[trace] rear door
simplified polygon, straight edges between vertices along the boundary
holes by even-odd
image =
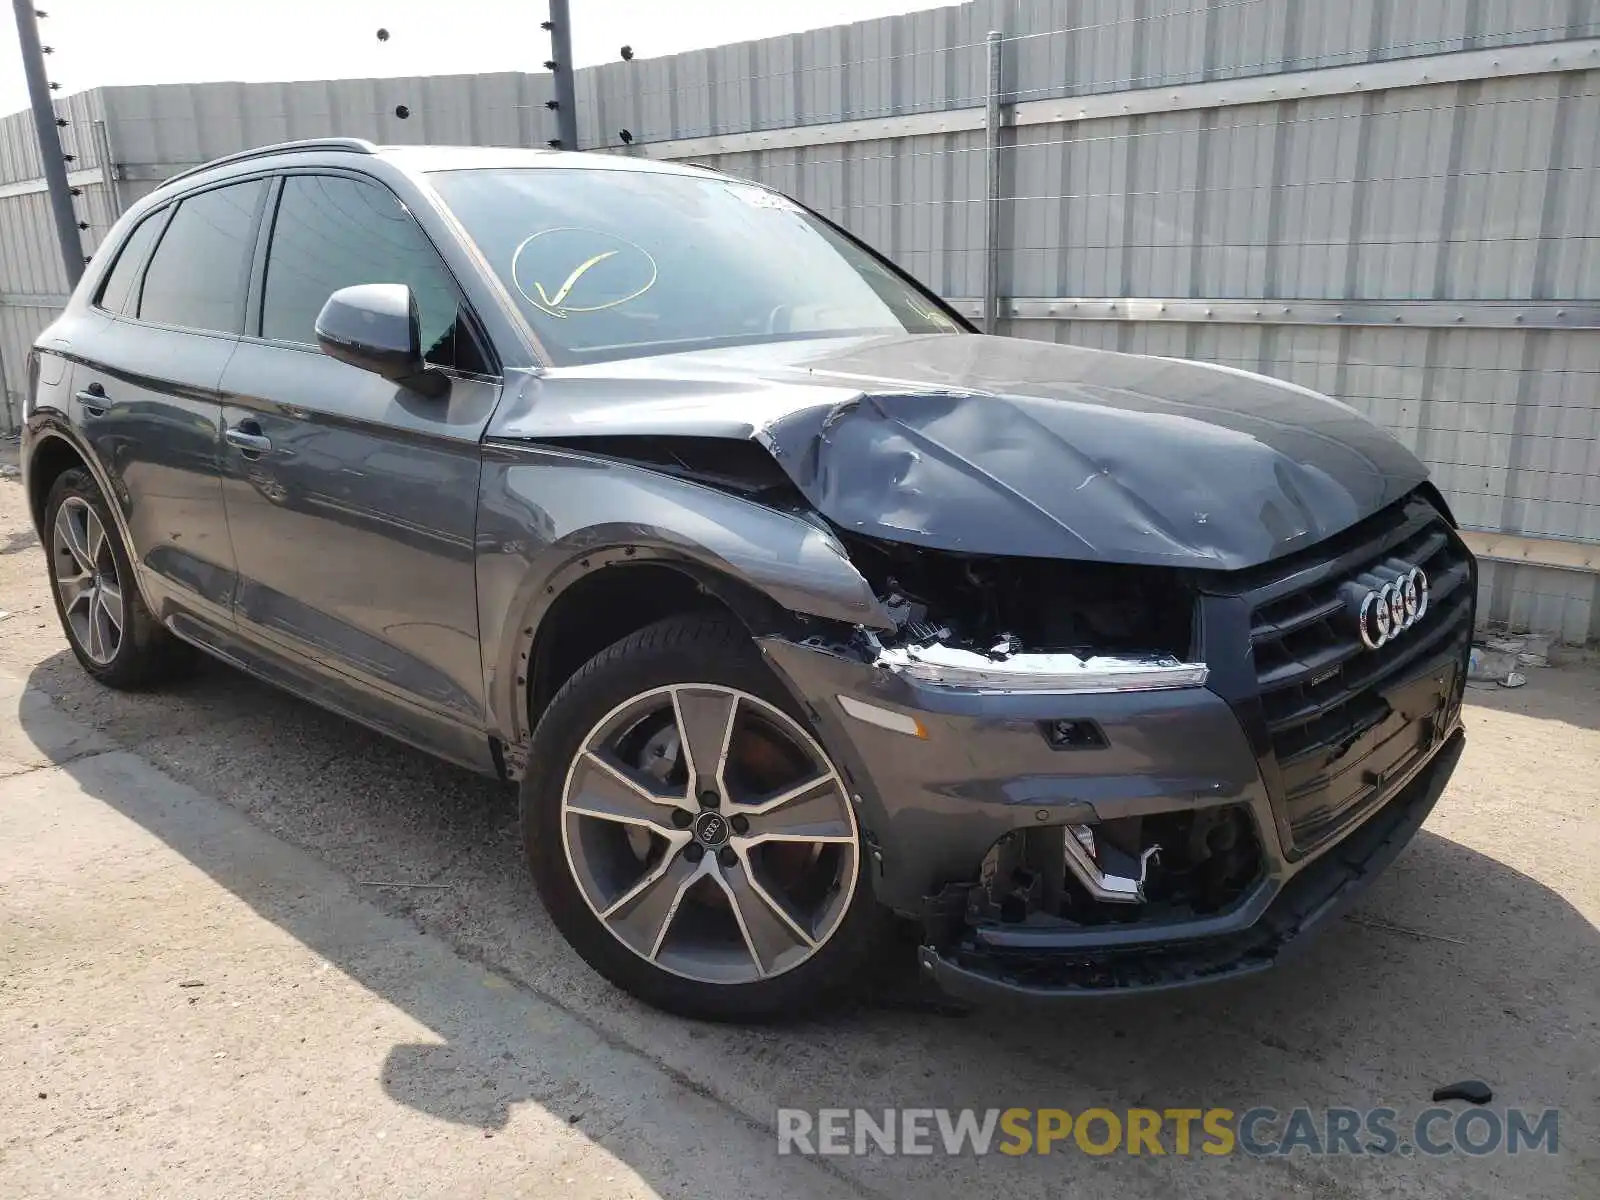
[[[220,495],[221,401],[218,385],[242,327],[252,253],[268,190],[268,180],[256,178],[195,193],[147,217],[127,238],[86,322],[74,334],[72,352],[81,360],[74,377],[73,419],[108,475],[115,503],[123,509],[146,596],[158,616],[211,645],[232,626],[231,607],[235,563]]]
[[[225,372],[225,502],[239,563],[235,611],[240,636],[254,641],[267,669],[295,676],[318,690],[324,702],[449,757],[483,767],[487,753],[477,621],[474,547],[481,437],[498,395],[498,382],[461,294],[422,228],[392,191],[363,175],[307,172],[282,177],[245,336]],[[448,395],[431,398],[322,354],[315,344],[314,320],[330,294],[345,285],[407,283],[417,297],[428,361],[451,379]]]

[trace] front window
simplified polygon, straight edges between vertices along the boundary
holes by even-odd
[[[737,180],[633,170],[533,168],[436,172],[430,179],[510,291],[546,348],[560,362],[583,362],[795,338],[898,332],[954,332],[963,328],[937,302],[859,246],[779,194]]]
[[[392,193],[376,184],[344,176],[292,175],[284,179],[266,263],[261,318],[261,337],[316,346],[315,321],[330,294],[347,286],[369,283],[404,283],[410,287],[417,307],[424,360],[433,365],[480,373],[487,371],[470,335],[454,282],[415,219]]]

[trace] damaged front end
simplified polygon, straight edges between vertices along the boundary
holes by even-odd
[[[1205,663],[1189,661],[1195,596],[1179,572],[1127,566],[956,555],[846,537],[854,561],[883,592],[882,605],[898,626],[892,636],[861,629],[857,636],[873,668],[943,690],[981,696],[1031,693],[1070,696],[1202,687],[1209,673]],[[1194,911],[1215,911],[1238,896],[1260,869],[1259,846],[1248,821],[1235,808],[1222,816],[1185,813],[1033,828],[1004,836],[987,854],[964,907],[967,920],[1008,922],[1059,920],[1081,923],[1123,918],[1154,900]],[[1052,748],[1093,750],[1105,747],[1104,733],[1093,720],[1063,717],[1050,721],[1043,734]],[[843,697],[847,713],[870,722],[876,717],[869,707]]]
[[[840,536],[855,564],[877,591],[884,611],[896,626],[892,636],[861,630],[858,637],[873,666],[938,688],[981,694],[1029,692],[1064,694],[1134,691],[1203,686],[1207,676],[1206,664],[1192,661],[1194,594],[1179,572],[1119,565],[967,555],[917,548],[844,534]]]
[[[1245,822],[1222,834],[1225,852],[1215,843],[1197,864],[1209,881],[1173,910],[1171,896],[1150,892],[1140,914],[1119,922],[1057,920],[1040,911],[1049,908],[1048,865],[1055,861],[1053,839],[1028,835],[1005,839],[985,861],[981,887],[949,886],[928,902],[920,964],[926,978],[949,996],[981,1003],[1068,1000],[1111,993],[1163,991],[1258,974],[1302,950],[1316,933],[1340,917],[1406,846],[1433,808],[1460,757],[1465,742],[1459,731],[1373,818],[1356,828],[1336,849],[1285,875],[1269,855],[1261,879],[1243,884],[1243,860],[1236,856]],[[1207,842],[1236,822],[1221,810],[1205,824]],[[1211,915],[1199,915],[1193,900],[1224,905]],[[1230,879],[1228,863],[1236,863],[1242,873]],[[1187,841],[1192,854],[1194,826]]]
[[[1175,986],[1259,969],[1340,904],[1416,828],[1459,755],[1459,689],[1451,692],[1455,633],[1471,627],[1471,565],[1423,488],[1420,463],[1352,413],[1299,389],[1183,364],[965,337],[794,347],[781,363],[748,348],[545,372],[504,405],[492,435],[539,443],[555,483],[528,499],[558,509],[591,477],[580,507],[589,524],[626,482],[633,500],[604,509],[605,527],[694,561],[697,571],[765,597],[750,631],[841,769],[858,815],[875,898],[923,928],[923,966],[946,991],[1070,994]],[[1345,624],[1333,593],[1399,554],[1433,586],[1411,641],[1374,658]]]
[[[967,554],[898,545],[834,529],[894,625],[892,630],[856,628],[843,643],[773,649],[773,662],[814,701],[830,699],[821,723],[847,743],[879,874],[878,895],[919,924],[925,975],[951,995],[974,1000],[1043,999],[1179,987],[1263,970],[1349,902],[1363,883],[1405,843],[1435,801],[1459,753],[1459,739],[1411,779],[1398,780],[1386,808],[1327,854],[1298,862],[1284,848],[1260,758],[1233,706],[1208,682],[1206,614],[1217,616],[1211,578],[1181,569]]]
[[[1240,781],[1185,788],[1182,773],[1160,781],[1128,766],[1151,767],[1150,756],[1134,763],[1148,730],[1129,738],[1122,726],[1148,707],[1172,728],[1174,768],[1183,764],[1182,696],[1209,710],[1216,698],[1203,691],[1209,669],[1197,656],[1197,583],[1183,571],[1126,565],[955,554],[840,534],[895,625],[893,633],[856,630],[851,649],[878,679],[880,696],[900,686],[921,699],[919,714],[844,692],[835,699],[853,721],[931,742],[937,735],[927,706],[966,705],[975,723],[962,727],[970,758],[988,758],[978,738],[991,717],[1025,733],[1029,756],[1012,760],[1004,792],[1010,801],[1036,796],[1048,801],[994,841],[958,877],[939,879],[920,912],[930,946],[955,947],[981,932],[1090,934],[1097,929],[1157,929],[1221,914],[1240,904],[1267,873],[1256,816],[1249,802],[1221,803]],[[1106,798],[1114,789],[1130,793],[1121,804]],[[902,765],[918,752],[907,748],[896,756]],[[1177,795],[1159,794],[1176,782]]]
[[[1051,666],[1071,670],[1068,664],[1037,663],[1035,656],[1054,654],[1094,657],[1186,659],[1195,644],[1195,587],[1188,574],[1178,570],[1061,559],[1012,557],[931,549],[839,531],[839,536],[855,566],[875,589],[898,628],[908,661],[938,662],[954,672],[979,665],[948,652],[965,649],[1007,665],[999,675],[1048,674]],[[945,646],[947,653],[925,653],[933,644]]]
[[[1180,920],[1221,911],[1241,898],[1262,871],[1261,848],[1247,809],[1235,806],[1117,818],[1098,822],[1031,828],[1004,835],[984,858],[976,885],[959,886],[966,922],[1074,928],[1149,920]]]

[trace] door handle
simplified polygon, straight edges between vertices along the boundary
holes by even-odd
[[[104,415],[110,405],[102,384],[94,382],[75,393],[75,397],[82,405],[87,417],[96,417]]]
[[[246,422],[238,426],[227,426],[224,431],[224,440],[230,445],[241,450],[247,457],[272,451],[272,444],[269,438],[259,432],[259,427],[253,422]]]

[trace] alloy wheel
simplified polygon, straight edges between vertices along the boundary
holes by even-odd
[[[78,647],[95,663],[104,667],[114,659],[121,644],[125,613],[122,586],[110,540],[100,519],[88,502],[79,496],[68,496],[58,508],[53,531],[53,574],[66,622]]]
[[[859,838],[854,811],[840,776],[815,739],[790,716],[757,696],[721,685],[691,683],[653,689],[618,705],[589,731],[567,773],[562,796],[562,832],[567,863],[585,901],[604,927],[632,952],[665,971],[703,983],[742,984],[781,975],[810,958],[835,934],[851,904],[858,872]]]

